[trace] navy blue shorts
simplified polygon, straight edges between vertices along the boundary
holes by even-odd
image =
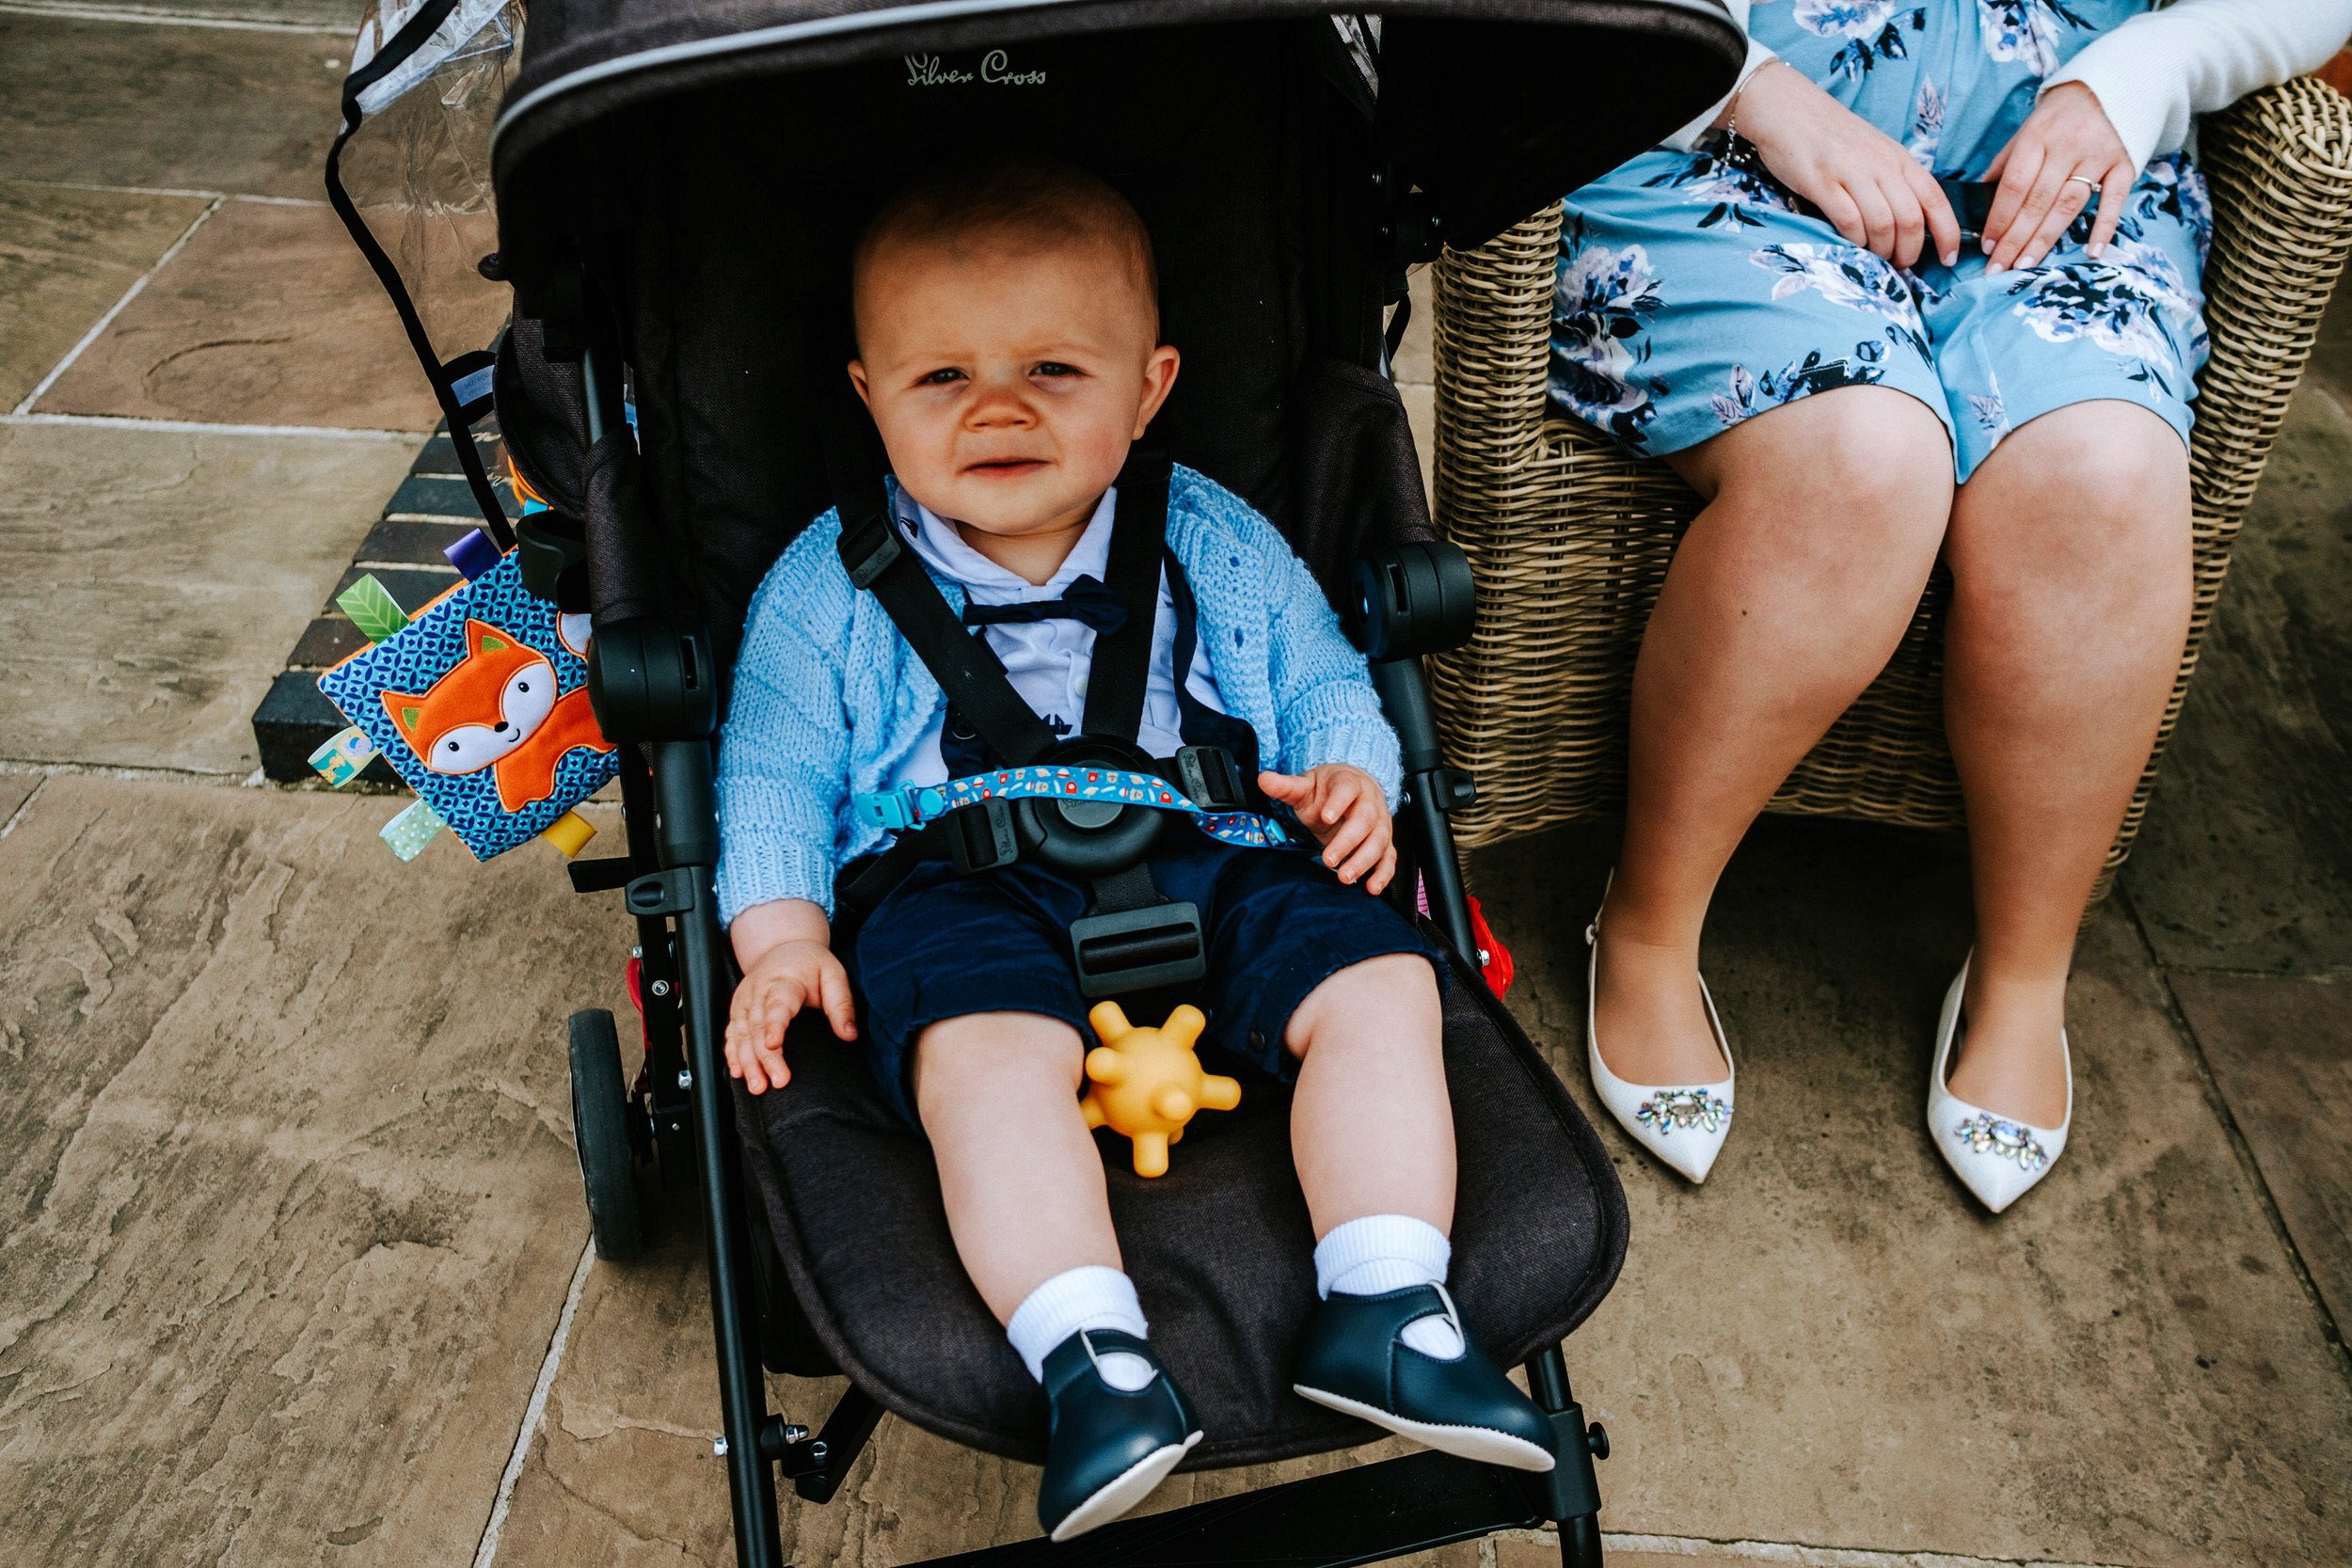
[[[879,1084],[909,1124],[917,1124],[911,1080],[914,1045],[926,1027],[946,1019],[988,1012],[1025,1012],[1064,1020],[1077,1031],[1083,1047],[1094,1044],[1073,964],[1068,927],[1087,911],[1087,886],[1026,863],[978,876],[961,877],[943,862],[920,864],[862,923],[842,956],[859,992],[861,1043]],[[1169,1006],[1188,1000],[1209,1018],[1200,1046],[1287,1082],[1296,1069],[1281,1042],[1291,1014],[1331,974],[1372,958],[1410,952],[1429,958],[1441,988],[1448,982],[1445,959],[1414,924],[1359,886],[1343,885],[1315,856],[1299,852],[1230,847],[1192,832],[1175,836],[1150,860],[1154,882],[1167,897],[1198,905],[1208,947],[1206,977],[1169,991]],[[1124,998],[1139,1024],[1161,1022],[1149,998]]]

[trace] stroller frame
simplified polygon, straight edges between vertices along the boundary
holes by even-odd
[[[570,864],[576,891],[620,892],[636,927],[637,993],[645,1053],[635,1088],[622,1083],[610,1014],[573,1016],[575,1131],[600,1255],[621,1258],[636,1245],[637,1167],[654,1162],[665,1193],[699,1195],[710,1291],[733,1531],[740,1568],[782,1568],[778,1475],[806,1502],[829,1502],[852,1470],[894,1393],[883,1373],[849,1388],[813,1431],[770,1409],[764,1371],[833,1371],[840,1362],[788,1278],[771,1277],[776,1253],[737,1124],[746,1099],[726,1074],[722,1043],[735,972],[713,894],[719,847],[714,770],[722,674],[705,632],[630,581],[653,546],[617,522],[637,451],[622,393],[621,300],[602,298],[564,209],[567,172],[598,179],[620,145],[604,128],[630,105],[791,67],[873,58],[905,45],[953,46],[1237,18],[1329,18],[1312,0],[749,0],[730,8],[652,3],[619,14],[550,1],[532,20],[534,57],[513,87],[491,151],[501,199],[501,251],[482,260],[483,276],[516,287],[516,325],[494,360],[501,427],[519,461],[521,423],[586,463],[562,485],[532,484],[563,507],[512,528],[526,581],[543,596],[596,612],[589,683],[601,728],[618,749],[627,854]],[[1387,258],[1376,292],[1382,305],[1402,307],[1404,265],[1476,238],[1645,144],[1650,122],[1698,105],[1728,81],[1744,46],[1716,0],[1395,0],[1383,13],[1400,43],[1376,123],[1372,191],[1343,220],[1374,226]],[[1598,1568],[1597,1461],[1609,1444],[1575,1401],[1559,1340],[1566,1316],[1512,1345],[1554,1431],[1559,1464],[1541,1476],[1423,1451],[1115,1523],[1059,1545],[1040,1539],[931,1559],[940,1564],[1218,1564],[1345,1568],[1512,1529],[1556,1524],[1564,1564]],[[1482,967],[1448,814],[1474,802],[1471,780],[1445,763],[1421,659],[1470,640],[1470,567],[1459,550],[1427,534],[1426,516],[1374,539],[1358,583],[1371,676],[1403,747],[1399,890],[1418,886],[1466,981]],[[329,197],[396,304],[462,454],[474,458],[470,422],[488,406],[480,351],[439,361],[392,263],[343,192],[330,157]],[[379,50],[357,49],[337,155],[364,118],[360,94],[391,69],[463,41],[462,0],[395,0]],[[1543,83],[1590,40],[1632,68],[1616,91],[1628,114],[1497,113],[1492,73]],[[1401,308],[1379,335],[1346,361],[1379,380],[1404,325]],[[1623,1246],[1621,1199],[1614,1226],[1576,1318],[1604,1292]],[[485,476],[468,470],[488,528],[504,545],[507,520]],[[568,386],[521,380],[541,358],[578,365]],[[1614,1193],[1606,1159],[1594,1145],[1581,1169]],[[1590,1132],[1562,1096],[1557,1107],[1589,1144]],[[1350,1439],[1328,1430],[1312,1439],[1327,1449]],[[581,592],[594,557],[598,591]]]

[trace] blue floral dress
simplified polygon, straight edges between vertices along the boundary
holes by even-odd
[[[2204,182],[2183,153],[2157,157],[2140,176],[2113,241],[2096,262],[2086,254],[2090,210],[2036,267],[1991,276],[1972,234],[1953,269],[1929,256],[1906,271],[1847,241],[1760,166],[1750,148],[1711,132],[1693,153],[1658,148],[1567,198],[1549,387],[1554,402],[1634,451],[1654,455],[1690,448],[1760,412],[1832,388],[1868,383],[1901,389],[1925,403],[1947,422],[1963,482],[2010,429],[2055,408],[2099,399],[2129,400],[2160,414],[2186,439],[2194,376],[2207,354],[2199,278],[2212,224]],[[1754,0],[1751,30],[1789,63],[1897,141],[1952,190],[1982,173],[2031,111],[2040,82],[2097,34],[2151,8],[2148,0]]]

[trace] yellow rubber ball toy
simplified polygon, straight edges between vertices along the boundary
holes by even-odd
[[[1140,1177],[1154,1178],[1168,1171],[1169,1145],[1181,1139],[1184,1126],[1199,1109],[1232,1110],[1240,1103],[1241,1086],[1236,1079],[1204,1072],[1194,1050],[1207,1021],[1192,1005],[1178,1006],[1159,1028],[1132,1025],[1116,1003],[1104,1001],[1089,1010],[1089,1022],[1104,1043],[1089,1052],[1083,1067],[1089,1085],[1080,1105],[1089,1129],[1106,1126],[1132,1140],[1134,1168]]]

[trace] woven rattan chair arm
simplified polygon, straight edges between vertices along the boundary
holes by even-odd
[[[1436,265],[1433,297],[1437,436],[1436,484],[1438,512],[1464,515],[1512,502],[1514,476],[1534,455],[1547,410],[1546,388],[1562,210],[1556,203],[1472,251],[1446,251]]]
[[[2258,92],[2201,122],[2199,161],[2212,191],[2216,235],[2203,277],[2212,356],[2201,382],[2191,453],[2196,509],[2201,520],[2234,531],[2249,499],[2316,338],[2318,325],[2352,245],[2352,103],[2317,79],[2301,78]]]

